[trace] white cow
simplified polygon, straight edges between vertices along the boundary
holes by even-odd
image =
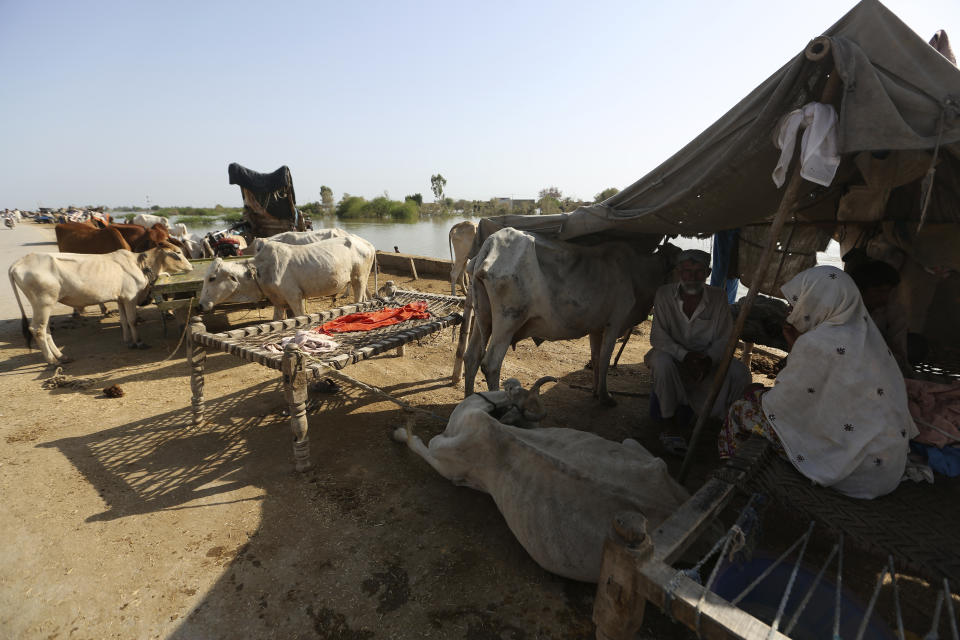
[[[170,228],[170,223],[168,218],[156,215],[139,213],[134,216],[132,223],[140,225],[148,229],[157,224],[161,224],[168,229]]]
[[[685,490],[669,476],[666,465],[631,438],[618,444],[587,432],[563,428],[525,429],[507,425],[493,415],[527,414],[543,378],[526,395],[515,379],[504,382],[504,390],[471,395],[461,402],[453,412],[443,433],[432,438],[427,447],[418,437],[401,427],[392,435],[426,460],[435,470],[453,483],[489,493],[518,541],[542,568],[567,578],[596,583],[600,571],[604,540],[614,517],[624,512],[641,512],[651,530],[661,523],[689,497]]]
[[[463,221],[453,226],[449,231],[448,242],[452,264],[450,280],[451,284],[451,295],[456,295],[456,284],[462,277],[462,286],[466,293],[468,286],[467,275],[465,270],[469,252],[473,244],[477,229],[476,223],[469,221]]]
[[[462,327],[470,327],[470,313],[476,313],[465,358],[463,348],[465,336],[461,335],[455,362],[453,382],[458,383],[462,357],[465,368],[465,396],[472,394],[478,367],[484,372],[489,390],[499,389],[501,364],[508,348],[522,339],[549,340],[576,339],[588,334],[591,339],[591,361],[594,377],[593,394],[607,405],[616,403],[607,391],[606,378],[615,341],[631,327],[644,320],[652,308],[655,292],[672,268],[672,261],[680,250],[672,245],[665,245],[656,254],[639,252],[624,242],[609,242],[587,246],[549,239],[507,227],[489,236],[469,266],[471,287]]]
[[[50,364],[67,361],[49,333],[48,324],[53,305],[58,302],[74,308],[111,301],[118,303],[123,341],[132,347],[147,348],[139,339],[135,323],[137,305],[148,295],[149,289],[161,273],[174,273],[192,270],[192,266],[178,248],[163,241],[156,247],[141,253],[119,250],[105,254],[80,254],[72,253],[50,254],[29,254],[18,260],[9,268],[8,273],[22,316],[23,331],[29,348],[31,344],[31,333],[35,338],[46,362]],[[33,310],[29,328],[18,289],[22,290]]]
[[[270,241],[246,264],[229,263],[218,259],[211,264],[200,294],[199,303],[202,310],[209,311],[217,304],[227,301],[233,302],[259,299],[265,295],[274,306],[274,319],[282,319],[284,307],[290,308],[294,316],[305,315],[303,299],[335,294],[352,284],[355,302],[366,300],[366,287],[376,251],[371,244],[361,238],[350,236],[304,245],[293,245]]]
[[[244,255],[251,255],[256,253],[261,249],[265,242],[278,242],[295,245],[303,245],[339,237],[346,237],[352,235],[348,232],[338,228],[331,228],[309,231],[293,231],[283,232],[264,238],[255,238],[249,245],[250,251]]]
[[[184,223],[176,223],[169,227],[169,235],[176,238],[181,239],[189,237],[190,235],[186,226]]]

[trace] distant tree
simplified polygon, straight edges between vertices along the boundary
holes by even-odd
[[[156,211],[160,209],[159,205],[152,205],[150,208],[151,210]]]
[[[324,185],[320,189],[321,200],[323,211],[332,212],[334,208],[334,198],[332,189],[328,186]]]
[[[432,175],[430,180],[432,191],[435,197],[435,202],[442,202],[444,195],[444,188],[447,182],[447,180],[439,173],[435,175]]]
[[[558,188],[554,186],[551,186],[540,190],[538,195],[538,199],[542,199],[546,197],[550,197],[558,201],[562,199],[562,191]]]
[[[423,203],[423,196],[419,193],[413,193],[415,194],[405,196],[405,200],[409,200],[415,202],[419,208]]]
[[[548,215],[562,212],[561,204],[558,199],[550,195],[544,195],[539,199],[538,204],[541,211],[541,215]]]
[[[619,193],[619,189],[614,187],[610,187],[605,189],[599,193],[595,195],[595,202],[597,203],[602,202],[616,194]]]

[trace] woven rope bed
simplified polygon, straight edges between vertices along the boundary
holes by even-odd
[[[289,406],[291,427],[295,435],[294,456],[297,470],[302,471],[310,467],[306,414],[307,384],[309,380],[323,377],[330,368],[338,370],[392,349],[403,355],[403,345],[461,323],[464,298],[444,295],[399,290],[389,298],[378,298],[299,317],[269,322],[219,333],[208,333],[199,317],[192,318],[188,335],[188,361],[191,367],[193,422],[198,427],[204,420],[204,367],[207,350],[231,354],[243,360],[281,371],[283,392]],[[398,324],[361,332],[337,333],[334,339],[340,344],[336,350],[317,355],[310,354],[289,343],[283,351],[272,351],[265,348],[268,344],[276,343],[301,331],[310,330],[330,320],[353,313],[375,311],[389,307],[398,307],[418,301],[426,302],[430,318],[407,320]]]

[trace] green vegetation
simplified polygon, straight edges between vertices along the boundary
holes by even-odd
[[[325,213],[324,206],[321,202],[313,201],[315,202],[309,202],[305,204],[298,205],[298,209],[304,214],[312,216],[321,216]]]
[[[599,193],[595,195],[595,202],[599,203],[619,193],[619,189],[614,187],[610,187],[605,189]]]
[[[344,194],[344,198],[338,204],[335,212],[337,217],[343,219],[375,219],[405,221],[416,221],[419,217],[419,208],[413,200],[406,200],[402,202],[395,201],[382,196],[369,201],[361,197]]]
[[[177,218],[177,222],[185,224],[189,227],[209,225],[214,219],[208,216],[181,216]]]

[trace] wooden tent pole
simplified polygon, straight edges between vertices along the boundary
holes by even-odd
[[[786,221],[795,204],[804,181],[800,174],[800,145],[798,141],[791,164],[791,176],[771,225],[768,242],[754,270],[748,292],[741,305],[735,325],[717,369],[706,401],[700,410],[678,478],[679,483],[684,482],[688,474],[703,427],[710,414],[722,387],[742,331],[754,301],[759,291],[759,286],[765,274],[776,245]],[[805,52],[807,59],[814,61],[821,60],[830,53],[830,44],[827,38],[821,37],[811,41]],[[835,68],[833,69],[822,93],[820,102],[825,103],[832,103],[839,88],[839,78]]]

